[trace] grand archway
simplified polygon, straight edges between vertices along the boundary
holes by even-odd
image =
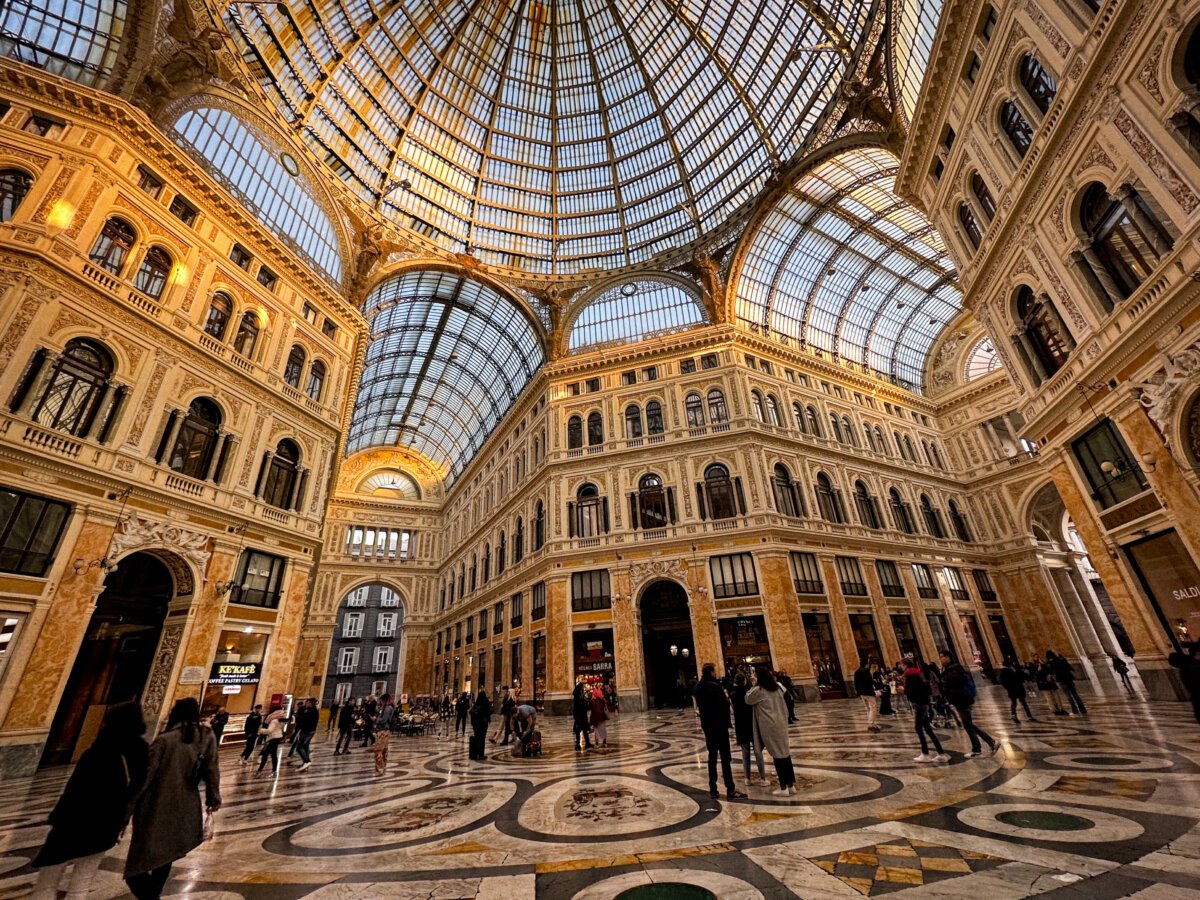
[[[688,598],[684,588],[674,581],[660,580],[651,584],[644,590],[641,600],[641,614],[643,659],[647,690],[647,708],[660,708],[668,706],[685,706],[688,701],[687,685],[697,672],[694,643]]]
[[[55,716],[43,756],[43,765],[68,763],[90,744],[98,729],[105,710],[113,704],[132,700],[143,701],[155,658],[168,606],[175,592],[174,578],[166,564],[151,553],[137,552],[123,559],[107,577],[73,666]]]

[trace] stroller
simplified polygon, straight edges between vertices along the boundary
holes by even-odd
[[[948,729],[957,727],[961,727],[957,712],[945,696],[940,678],[932,682],[933,694],[931,707],[932,717],[932,724],[934,728]]]

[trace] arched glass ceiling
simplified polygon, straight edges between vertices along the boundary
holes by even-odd
[[[387,469],[375,472],[363,481],[358,490],[362,493],[372,493],[398,500],[404,499],[413,500],[420,500],[422,495],[418,483],[405,472],[394,469]]]
[[[223,184],[256,214],[263,224],[336,283],[340,283],[343,269],[337,238],[331,220],[312,195],[299,174],[294,160],[289,160],[294,174],[285,168],[286,155],[228,111],[214,107],[203,107],[182,112],[174,124],[176,141],[207,165],[212,176]]]
[[[113,70],[127,16],[127,3],[122,0],[6,0],[0,7],[0,54],[38,66],[51,72],[91,86],[99,86]]]
[[[513,302],[481,283],[448,273],[426,271],[403,273],[377,286],[368,296],[362,310],[371,324],[370,339],[348,436],[347,455],[374,446],[408,446],[442,467],[448,484],[461,473],[544,361],[544,349],[533,325]]]
[[[908,120],[912,122],[943,6],[942,0],[893,0],[896,25],[895,47],[896,89]]]
[[[832,158],[805,174],[767,216],[752,240],[736,288],[736,315],[740,323],[777,332],[882,372],[903,386],[920,391],[928,350],[945,324],[961,309],[961,296],[955,284],[955,272],[941,238],[923,214],[892,192],[898,161],[884,150],[858,149]]]
[[[792,158],[837,90],[847,61],[862,39],[870,4],[864,0],[650,0],[518,0],[505,4],[466,0],[282,0],[228,5],[229,28],[280,113],[351,188],[400,225],[414,228],[455,253],[469,247],[483,262],[543,273],[620,268],[682,244],[720,225],[764,184],[772,161]]]
[[[964,369],[964,381],[969,382],[988,374],[1000,368],[1001,364],[997,353],[990,337],[984,337],[974,346],[968,355]]]
[[[644,280],[623,282],[604,291],[588,301],[574,321],[568,343],[570,353],[606,344],[628,343],[705,324],[709,320],[700,300],[682,287],[669,281]]]

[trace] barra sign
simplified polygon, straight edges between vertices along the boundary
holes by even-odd
[[[209,685],[247,685],[259,683],[261,672],[261,662],[215,662],[212,667],[209,679]]]

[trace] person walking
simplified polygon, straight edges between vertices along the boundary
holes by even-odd
[[[517,704],[509,687],[505,685],[503,689],[503,697],[500,708],[501,724],[503,733],[501,745],[506,746],[510,743],[512,736],[512,717]],[[494,744],[499,735],[491,739]]]
[[[753,710],[755,744],[760,748],[765,748],[771,754],[780,786],[771,793],[778,796],[792,795],[796,794],[794,769],[791,757],[787,725],[787,706],[783,696],[784,692],[770,671],[764,667],[757,667],[752,677],[752,688],[746,693],[745,701]]]
[[[390,694],[384,694],[380,699],[380,706],[374,729],[376,734],[380,734],[391,731],[392,726],[395,721],[397,712],[395,704]]]
[[[753,708],[746,703],[746,695],[750,688],[749,680],[744,673],[740,672],[734,676],[730,699],[733,713],[735,738],[741,750],[745,778],[748,785],[754,784],[751,772],[751,751],[753,751],[757,764],[758,777],[763,785],[768,784],[761,745],[757,744],[754,738],[754,717]]]
[[[264,720],[264,743],[260,755],[260,760],[256,773],[262,773],[269,757],[273,775],[278,771],[278,748],[284,739],[285,715],[282,707],[274,707]]]
[[[1114,671],[1128,692],[1134,693],[1134,689],[1129,677],[1129,667],[1127,663],[1114,653],[1109,653]]]
[[[982,754],[981,740],[988,745],[991,754],[995,755],[1001,745],[987,733],[973,722],[972,707],[976,701],[977,689],[973,677],[961,664],[955,661],[944,652],[941,656],[945,695],[947,699],[956,709],[965,731],[970,741],[971,751],[965,756],[972,758]]]
[[[587,694],[586,685],[582,682],[577,682],[572,697],[573,731],[573,740],[575,751],[579,752],[593,748],[590,736],[590,700]]]
[[[493,713],[493,706],[489,696],[485,690],[481,690],[476,696],[475,700],[470,710],[470,717],[473,733],[469,741],[469,759],[481,761],[485,759],[485,744],[487,733]]]
[[[311,742],[319,725],[319,710],[316,698],[308,698],[297,712],[295,718],[295,726],[297,734],[295,749],[301,760],[298,771],[303,771],[311,766]]]
[[[375,733],[379,710],[379,705],[374,696],[368,696],[362,705],[360,718],[362,722],[362,742],[360,746],[364,748],[376,742]]]
[[[732,773],[729,731],[731,725],[729,697],[716,677],[716,664],[707,663],[702,666],[702,674],[696,686],[694,694],[708,754],[707,764],[710,796],[718,800],[717,765],[719,756],[724,785],[728,799],[746,798],[746,794],[737,790]]]
[[[330,703],[329,715],[326,724],[326,733],[327,735],[333,732],[337,724],[340,704],[336,698]]]
[[[470,701],[470,695],[465,691],[459,694],[455,704],[455,732],[456,736],[461,735],[466,737],[468,716]]]
[[[945,752],[931,724],[932,712],[932,687],[913,658],[909,657],[906,661],[904,687],[905,695],[914,709],[914,727],[920,743],[921,753],[914,758],[914,762],[948,762],[950,758]],[[928,736],[937,752],[936,756],[929,754]]]
[[[1010,702],[1010,711],[1011,719],[1014,724],[1021,724],[1016,710],[1019,702],[1022,706],[1029,721],[1037,721],[1028,704],[1025,683],[1025,675],[1016,659],[1010,657],[1005,660],[998,674],[998,680],[1006,692]]]
[[[83,752],[49,818],[50,831],[30,866],[39,872],[30,900],[56,900],[60,883],[67,868],[72,870],[66,886],[66,900],[85,900],[106,852],[116,845],[130,818],[130,808],[144,781],[148,765],[148,746],[144,738],[146,728],[140,704],[124,701],[108,708],[95,741]]]
[[[225,707],[222,706],[211,716],[209,726],[213,732],[215,739],[219,747],[225,729],[227,726],[230,717]]]
[[[354,701],[349,699],[342,705],[338,715],[338,736],[335,748],[335,755],[344,755],[350,752],[355,721],[357,714]]]
[[[1057,679],[1052,668],[1048,663],[1036,659],[1029,664],[1038,690],[1056,716],[1065,716],[1069,715],[1063,705],[1059,695]]]
[[[596,746],[607,747],[607,721],[609,717],[602,688],[598,687],[591,692],[590,703],[590,714],[589,723],[595,734]]]
[[[853,682],[856,693],[862,698],[867,712],[867,731],[872,732],[877,732],[881,730],[877,722],[879,711],[879,699],[874,676],[864,657],[860,666],[854,673]]]
[[[200,724],[199,705],[194,698],[182,698],[172,707],[165,730],[150,746],[146,779],[134,805],[132,836],[125,867],[125,881],[136,900],[158,900],[169,877],[173,862],[183,857],[203,841],[205,811],[211,814],[221,807],[218,749],[211,730]],[[206,788],[202,807],[199,791],[201,781]]]
[[[1052,670],[1059,685],[1065,693],[1073,713],[1080,715],[1087,715],[1087,710],[1083,700],[1077,691],[1075,675],[1070,663],[1066,658],[1048,650],[1046,654],[1046,658]]]
[[[244,746],[241,756],[240,765],[247,766],[254,749],[257,744],[263,720],[261,704],[256,704],[248,715],[243,725],[244,741]]]

